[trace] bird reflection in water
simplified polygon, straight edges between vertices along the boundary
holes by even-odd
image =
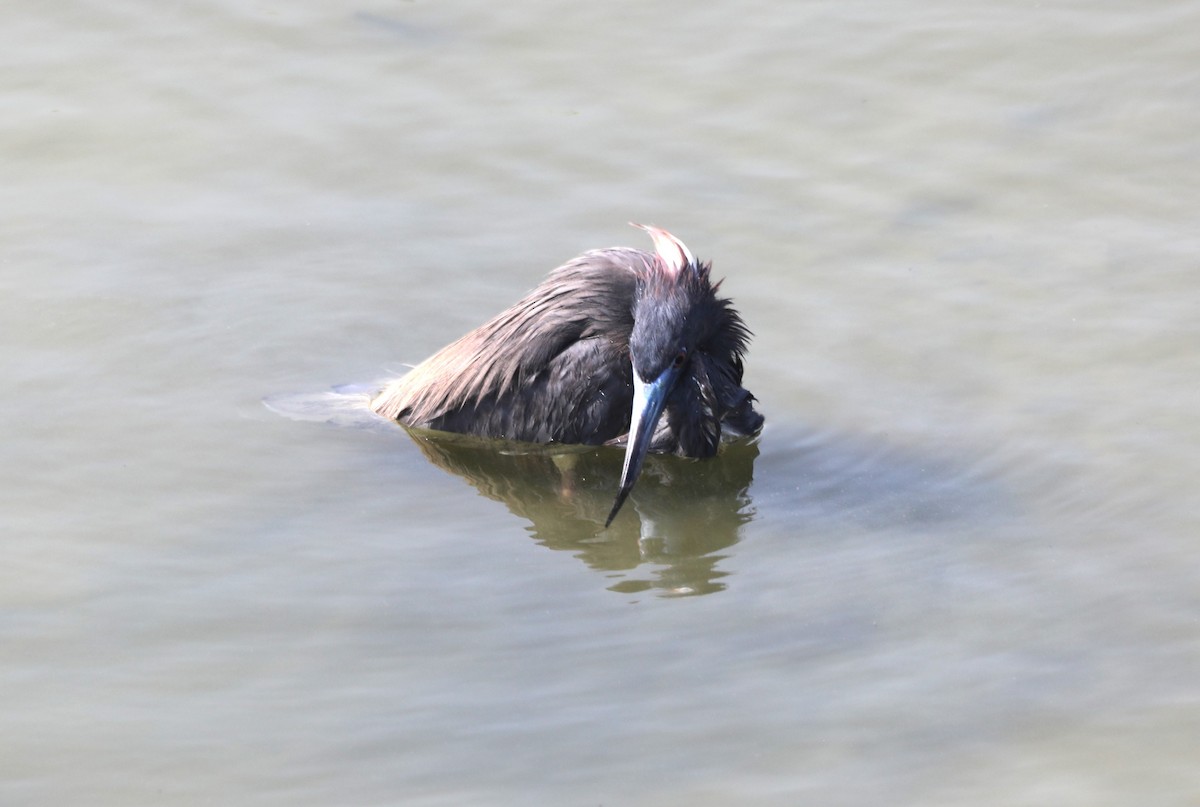
[[[622,461],[618,452],[583,446],[535,446],[408,428],[411,437],[431,463],[470,482],[482,495],[504,504],[515,515],[529,521],[533,539],[550,549],[572,551],[591,568],[613,576],[612,590],[631,594],[651,589],[663,596],[699,595],[723,590],[720,552],[737,542],[741,527],[754,516],[750,490],[758,442],[744,439],[724,446],[719,462],[701,462],[674,456],[652,455],[646,460],[629,515],[602,530],[611,503],[611,492],[622,476]]]

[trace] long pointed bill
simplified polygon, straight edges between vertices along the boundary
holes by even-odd
[[[669,365],[653,382],[644,382],[633,371],[633,385],[634,389],[632,415],[619,492],[605,524],[609,526],[621,508],[637,480],[668,395],[674,385],[679,369]]]

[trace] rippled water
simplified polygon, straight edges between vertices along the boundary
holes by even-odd
[[[1200,67],[1198,3],[565,5],[403,4],[354,8],[319,1],[272,7],[87,3],[11,5],[0,35],[5,123],[0,129],[0,272],[5,443],[0,512],[0,802],[7,804],[1197,804],[1200,798],[1200,585],[1197,439]],[[389,427],[297,422],[264,408],[263,398],[391,377],[516,299],[549,269],[587,248],[643,242],[628,219],[665,225],[709,261],[755,332],[746,378],[769,422],[760,440],[706,464],[657,459],[612,532],[598,532],[620,454],[582,451],[567,461],[445,444]]]

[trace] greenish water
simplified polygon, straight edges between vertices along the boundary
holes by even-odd
[[[995,4],[607,6],[408,4],[356,9],[310,1],[279,8],[16,4],[6,14],[0,174],[5,461],[0,467],[0,802],[18,804],[929,804],[1190,805],[1200,800],[1200,564],[1197,560],[1197,188],[1200,184],[1198,4]],[[662,224],[712,264],[755,333],[746,373],[768,422],[760,440],[711,464],[657,460],[613,532],[598,535],[617,453],[587,452],[571,474],[519,457],[442,451],[395,429],[298,423],[267,410],[262,398],[394,376],[516,299],[548,270],[587,248],[643,242],[626,220]]]

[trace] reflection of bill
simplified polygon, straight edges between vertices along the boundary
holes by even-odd
[[[630,571],[644,565],[655,567],[648,579],[623,579],[611,588],[625,593],[651,589],[674,595],[711,593],[725,587],[717,581],[725,575],[714,567],[721,556],[714,554],[738,541],[740,528],[754,516],[749,489],[759,445],[752,439],[724,444],[718,459],[703,461],[653,454],[647,459],[628,514],[622,514],[607,530],[603,526],[612,504],[612,491],[622,476],[622,455],[610,448],[519,444],[409,428],[410,435],[429,460],[450,473],[463,477],[484,495],[505,504],[512,513],[531,522],[534,539],[549,548],[571,550],[592,568],[605,572]]]

